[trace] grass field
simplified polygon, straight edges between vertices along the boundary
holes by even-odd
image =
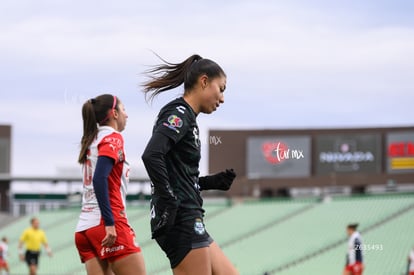
[[[405,272],[407,255],[414,244],[414,195],[410,194],[392,195],[337,197],[327,201],[312,199],[281,200],[275,199],[248,201],[232,204],[225,202],[206,202],[206,227],[210,234],[221,247],[242,274],[249,275],[277,274],[288,275],[304,274],[311,275],[328,275],[341,274],[345,262],[346,242],[345,226],[351,222],[359,222],[364,243],[367,248],[364,255],[366,269],[364,275],[399,275]],[[73,234],[79,212],[78,208],[50,211],[42,211],[37,215],[40,219],[42,227],[46,232],[55,256],[48,258],[44,252],[40,259],[39,275],[87,274],[79,260],[73,240]],[[129,206],[128,213],[130,222],[137,234],[138,239],[142,248],[148,274],[172,274],[169,268],[169,264],[164,254],[150,237],[148,206]],[[18,261],[17,244],[20,233],[29,225],[30,216],[24,216],[0,229],[0,236],[7,236],[9,240],[9,261],[11,268],[11,274],[27,274],[27,268],[23,263]]]

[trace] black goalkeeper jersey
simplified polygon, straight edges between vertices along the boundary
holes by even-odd
[[[161,198],[168,199],[169,194],[165,190],[165,186],[169,184],[170,193],[177,198],[179,209],[177,216],[177,220],[184,220],[191,217],[194,210],[203,213],[202,204],[198,183],[199,171],[199,162],[201,157],[200,148],[199,129],[196,120],[196,115],[192,109],[183,98],[177,98],[163,107],[160,111],[153,129],[153,138],[159,134],[167,136],[171,144],[167,145],[169,149],[163,160],[165,166],[160,162],[154,165],[153,161],[151,167],[146,167],[153,185],[152,196],[152,202],[155,203]],[[162,145],[157,144],[156,147],[162,147]]]

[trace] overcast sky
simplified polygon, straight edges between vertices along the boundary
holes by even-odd
[[[12,124],[12,175],[59,175],[63,170],[78,169],[77,158],[82,131],[81,106],[87,99],[103,93],[115,93],[125,104],[129,118],[124,134],[128,159],[132,164],[134,176],[145,176],[140,157],[151,133],[151,128],[157,113],[164,104],[182,93],[182,87],[161,96],[151,104],[146,103],[139,86],[144,80],[142,72],[159,61],[151,51],[172,62],[180,62],[193,53],[215,60],[222,66],[228,75],[225,102],[213,115],[200,115],[198,119],[203,141],[201,172],[207,173],[208,129],[266,129],[301,128],[404,126],[414,125],[414,0],[376,0],[310,1],[306,0],[272,1],[163,1],[159,0],[143,1],[63,1],[1,0],[0,5],[0,71],[1,95],[0,124]]]

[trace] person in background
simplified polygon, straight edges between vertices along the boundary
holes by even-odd
[[[346,257],[346,263],[345,268],[343,274],[346,275],[362,275],[364,269],[363,260],[363,254],[362,256],[363,247],[361,234],[357,230],[358,224],[357,223],[353,224],[349,224],[346,230],[349,237],[347,247],[348,249]]]
[[[6,275],[9,275],[10,273],[9,267],[7,259],[8,255],[8,239],[5,237],[3,237],[0,242],[0,274],[2,274],[2,270],[4,270]]]
[[[40,228],[40,222],[38,218],[34,217],[30,220],[31,226],[23,231],[20,237],[18,247],[20,260],[26,262],[29,268],[29,275],[36,275],[38,267],[39,262],[39,258],[41,250],[41,246],[43,245],[49,257],[53,256],[52,255],[52,251],[48,243],[45,232]],[[25,247],[25,252],[23,247],[23,246]]]
[[[407,275],[414,275],[414,247],[413,247],[408,256],[408,268]]]
[[[128,116],[122,103],[115,95],[104,94],[86,101],[82,107],[83,133],[78,161],[82,165],[83,173],[83,185],[82,206],[75,234],[75,241],[81,261],[85,266],[88,275],[108,275],[114,273],[118,275],[142,275],[146,273],[143,255],[140,248],[135,240],[135,234],[128,222],[126,210],[126,194],[130,167],[127,161],[124,146],[124,141],[121,133],[125,128]]]

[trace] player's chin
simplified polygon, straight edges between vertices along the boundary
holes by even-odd
[[[203,112],[201,113],[209,114],[213,113],[216,109],[206,109],[201,111]]]
[[[216,111],[217,110],[217,106],[212,106],[209,108],[205,108],[201,110],[201,112],[206,114],[210,114]]]

